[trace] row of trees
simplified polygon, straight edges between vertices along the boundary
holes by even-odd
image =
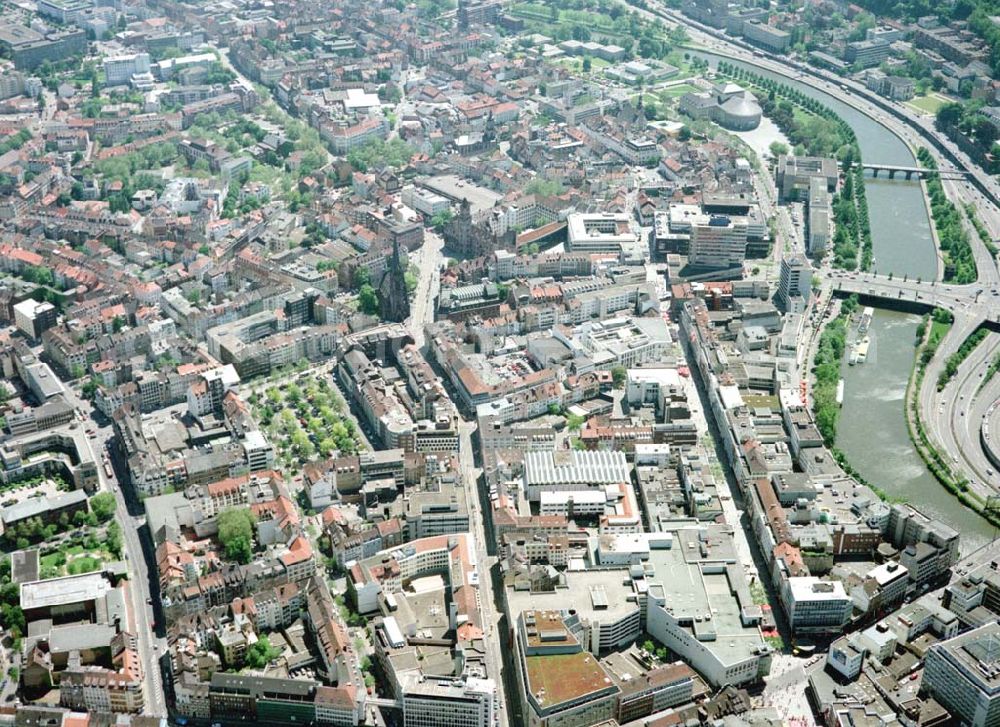
[[[813,391],[813,408],[817,426],[827,446],[832,447],[835,443],[840,407],[836,400],[836,392],[839,381],[842,362],[846,348],[847,326],[850,317],[858,307],[857,297],[853,296],[842,303],[840,315],[828,324],[821,334],[814,362],[814,373],[816,381]]]
[[[860,249],[860,266],[862,270],[870,269],[873,255],[872,238],[870,228],[862,169],[859,167],[846,173],[840,193],[835,197],[832,205],[835,228],[832,244],[835,266],[843,269],[854,270],[859,266],[858,254]]]
[[[960,346],[958,350],[947,358],[945,363],[945,367],[939,375],[937,383],[937,390],[942,391],[957,372],[961,364],[986,337],[988,331],[984,328],[979,328],[970,335]]]
[[[27,129],[22,129],[17,132],[6,137],[0,144],[0,155],[7,153],[7,152],[21,148],[25,144],[32,138],[31,132]]]
[[[930,199],[932,216],[937,232],[939,245],[944,257],[945,265],[944,281],[965,284],[975,282],[977,278],[976,265],[968,234],[964,226],[961,213],[945,194],[942,183],[936,174],[929,174],[926,180],[927,191]],[[918,150],[917,157],[921,165],[928,169],[937,169],[936,162],[927,149],[922,147]]]
[[[18,648],[22,636],[26,630],[26,623],[23,611],[20,607],[20,589],[19,585],[11,581],[11,563],[9,555],[4,555],[0,564],[0,621],[2,626],[9,631],[15,643],[15,648]]]

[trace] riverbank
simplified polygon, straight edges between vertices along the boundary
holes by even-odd
[[[930,224],[930,230],[936,253],[937,263],[937,272],[936,279],[944,281],[945,272],[945,262],[944,255],[941,249],[940,241],[935,224]],[[928,190],[924,179],[920,179],[919,183],[921,187],[926,213],[929,219],[933,219]]]
[[[930,209],[936,246],[944,260],[944,281],[959,284],[974,283],[978,278],[978,272],[968,233],[963,224],[963,218],[957,206],[947,196],[938,174],[930,173],[921,182],[921,187],[926,190],[925,200],[929,200]],[[918,160],[922,167],[929,170],[937,170],[936,161],[926,148],[922,147],[917,152]]]
[[[841,403],[837,401],[836,392],[842,376],[844,359],[849,349],[847,341],[854,314],[858,308],[857,296],[852,296],[841,303],[838,313],[823,327],[815,354],[808,363],[813,372],[813,398],[812,407],[817,427],[824,438],[824,443],[838,464],[845,473],[869,488],[883,501],[892,502],[901,501],[870,481],[852,465],[847,454],[835,445],[841,411]]]

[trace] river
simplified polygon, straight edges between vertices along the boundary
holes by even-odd
[[[939,483],[927,469],[912,445],[905,421],[904,398],[908,377],[914,362],[916,328],[920,321],[919,316],[880,309],[875,311],[869,334],[872,340],[866,363],[854,366],[844,365],[845,394],[837,435],[837,444],[857,471],[889,496],[907,501],[929,516],[937,518],[961,533],[963,553],[970,553],[993,537],[993,528],[982,518],[968,510]]]
[[[926,207],[919,182],[881,178],[867,180],[866,187],[875,261],[873,268],[881,274],[907,275],[928,280],[938,277],[938,265]],[[740,64],[752,71],[785,84],[821,101],[836,113],[854,129],[864,161],[902,166],[918,166],[915,158],[903,141],[880,123],[815,87],[745,64]],[[708,52],[695,52],[691,54],[706,59],[714,67],[721,58]]]

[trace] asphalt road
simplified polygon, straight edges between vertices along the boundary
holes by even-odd
[[[166,640],[155,635],[153,627],[155,621],[151,604],[150,573],[138,531],[144,524],[145,516],[130,514],[126,498],[118,481],[108,478],[104,470],[102,457],[108,442],[114,435],[110,425],[100,427],[89,421],[82,424],[86,428],[94,428],[95,437],[85,437],[91,455],[98,464],[99,490],[114,493],[116,501],[116,518],[122,530],[124,553],[128,566],[127,596],[130,609],[129,629],[136,634],[144,675],[145,714],[160,717],[167,717],[167,709],[159,660],[166,646]],[[73,388],[66,386],[66,401],[73,407],[88,412],[92,411],[90,403],[81,399]],[[141,506],[135,505],[132,512],[140,512]]]
[[[500,611],[496,607],[496,600],[493,588],[492,572],[496,558],[488,553],[486,525],[488,514],[484,512],[485,500],[478,486],[481,472],[476,466],[472,438],[477,426],[475,422],[461,421],[460,426],[460,445],[459,456],[462,478],[467,489],[477,566],[479,603],[483,626],[488,675],[495,681],[497,689],[496,714],[498,727],[506,727],[510,724],[504,692],[503,673],[503,657],[500,644],[501,638]]]
[[[406,322],[418,348],[422,349],[425,342],[424,326],[434,320],[434,310],[439,289],[440,269],[443,258],[442,252],[444,241],[435,231],[426,230],[424,238],[424,244],[410,256],[410,260],[419,268],[418,282],[411,305],[411,316]]]
[[[1000,345],[1000,334],[991,332],[962,364],[952,381],[937,395],[938,407],[930,418],[936,437],[950,454],[952,463],[969,477],[973,490],[985,496],[994,493],[995,481],[987,472],[992,472],[992,467],[983,451],[979,436],[979,428],[986,410],[994,401],[1000,382],[995,379],[981,392],[980,386],[990,361]]]

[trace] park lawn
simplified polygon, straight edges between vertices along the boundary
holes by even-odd
[[[691,84],[685,83],[675,85],[658,91],[658,95],[661,101],[665,101],[680,97],[687,93],[697,92],[699,89]]]
[[[100,548],[88,551],[81,545],[74,545],[59,551],[55,551],[40,557],[40,567],[45,568],[55,568],[60,575],[77,575],[92,572],[101,568],[104,563],[116,560],[110,552]],[[61,566],[57,565],[61,555],[67,559],[65,564]]]
[[[919,111],[929,114],[935,114],[947,101],[937,94],[929,94],[924,96],[914,98],[906,102],[907,105]]]
[[[103,561],[97,558],[89,556],[82,556],[68,561],[66,568],[68,575],[76,575],[93,572],[101,568]]]
[[[658,98],[654,95],[649,93],[641,93],[643,104],[655,104],[658,102]],[[640,96],[640,94],[635,94],[629,98],[629,102],[634,106],[638,104]]]

